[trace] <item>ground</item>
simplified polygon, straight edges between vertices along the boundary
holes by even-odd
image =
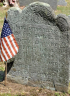
[[[34,87],[23,85],[15,83],[11,81],[7,81],[6,87],[4,84],[6,82],[2,81],[4,82],[0,82],[0,94],[8,93],[12,94],[12,96],[16,95],[14,94],[19,94],[16,96],[70,96],[68,93],[64,93],[50,90],[44,88]],[[8,94],[7,96],[9,96]],[[1,96],[2,95],[0,95],[0,96]],[[6,96],[6,95],[5,94],[5,96]]]
[[[2,82],[0,83],[0,91],[1,93],[24,94],[24,96],[54,96],[55,91],[51,91],[46,89],[38,88],[38,87],[25,86],[25,85],[21,85],[21,84],[14,83],[10,81],[7,81],[7,85],[5,87],[4,82]],[[48,95],[47,95],[48,94]],[[52,95],[51,94],[52,94]],[[22,96],[23,96],[23,95]]]

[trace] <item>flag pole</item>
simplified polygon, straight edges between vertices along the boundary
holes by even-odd
[[[6,19],[8,15],[6,11]]]
[[[5,87],[7,83],[7,62],[6,60],[5,69],[5,85],[4,83]]]

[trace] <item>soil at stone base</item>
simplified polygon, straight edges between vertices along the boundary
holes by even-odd
[[[0,83],[0,94],[8,93],[13,94],[11,95],[13,96],[14,93],[15,94],[20,94],[17,96],[70,96],[69,94],[65,93],[67,95],[62,95],[63,93],[55,91],[53,91],[43,88],[35,87],[27,86],[20,84],[15,83],[11,81],[7,81],[7,85],[5,87],[4,82],[5,81],[1,82]],[[55,95],[55,93],[59,93],[61,95]]]

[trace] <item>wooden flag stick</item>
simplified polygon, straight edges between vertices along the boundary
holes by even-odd
[[[5,87],[7,83],[7,62],[6,60],[5,71]]]
[[[6,11],[6,19],[8,15]]]

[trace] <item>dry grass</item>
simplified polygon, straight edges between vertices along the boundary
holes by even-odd
[[[2,30],[3,24],[5,15],[7,11],[7,9],[5,9],[2,7],[0,7],[0,33]]]

